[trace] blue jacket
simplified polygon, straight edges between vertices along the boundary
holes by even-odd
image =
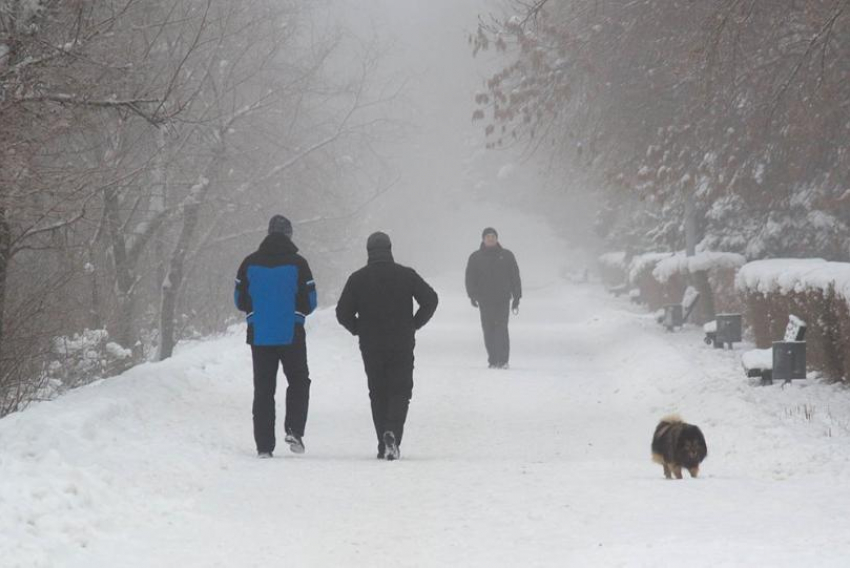
[[[234,294],[234,301],[237,308],[247,314],[247,343],[256,346],[273,346],[288,345],[293,342],[296,325],[303,325],[306,317],[316,309],[317,295],[314,281],[307,261],[297,253],[298,249],[287,236],[279,233],[272,233],[265,238],[257,251],[246,257],[238,269]]]

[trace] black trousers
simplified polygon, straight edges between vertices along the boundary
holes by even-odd
[[[485,345],[488,355],[488,361],[490,365],[501,365],[509,363],[510,343],[508,328],[510,306],[509,301],[491,304],[480,303],[480,313]]]
[[[252,346],[254,381],[253,422],[255,440],[258,452],[272,452],[275,447],[275,395],[276,391],[278,363],[281,363],[288,383],[286,398],[285,430],[303,437],[308,414],[310,383],[306,347],[306,336],[303,326],[296,324],[293,344],[278,346]]]
[[[383,433],[390,430],[395,436],[397,443],[401,444],[405,424],[412,395],[413,383],[414,356],[412,350],[362,351],[365,370],[367,374],[373,421],[378,441],[379,452],[384,450]]]

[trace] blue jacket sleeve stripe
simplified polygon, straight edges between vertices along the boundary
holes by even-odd
[[[309,299],[310,311],[311,313],[316,309],[317,305],[317,292],[314,284],[310,287],[309,295]]]

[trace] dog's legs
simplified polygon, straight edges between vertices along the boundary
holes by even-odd
[[[682,467],[679,465],[674,465],[673,468],[673,472],[677,480],[678,479],[683,479],[682,471]]]
[[[665,478],[670,479],[672,478],[671,472],[670,468],[666,462],[665,462],[663,463],[662,463],[664,471]]]
[[[694,466],[696,467],[690,468],[688,470],[692,478],[694,478],[698,477],[699,471],[699,466]]]

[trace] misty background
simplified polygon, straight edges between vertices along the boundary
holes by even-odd
[[[503,13],[506,3],[490,0],[416,2],[412,1],[367,0],[346,2],[345,20],[359,37],[374,37],[387,48],[382,61],[382,78],[404,82],[404,90],[393,110],[402,130],[397,137],[379,142],[380,151],[398,177],[392,191],[368,210],[352,235],[355,253],[347,265],[352,269],[365,260],[365,239],[371,231],[386,230],[393,238],[397,259],[428,275],[462,271],[469,254],[478,246],[482,228],[495,225],[506,245],[523,257],[549,245],[540,242],[536,225],[554,220],[545,214],[555,205],[564,211],[555,222],[562,234],[587,235],[593,211],[586,208],[587,200],[564,194],[575,188],[570,179],[547,179],[545,165],[515,149],[487,150],[481,126],[471,119],[476,108],[475,95],[484,89],[488,77],[498,69],[500,59],[492,53],[473,58],[469,40],[477,31],[480,18],[489,19],[490,14]],[[571,211],[585,203],[584,213]]]
[[[322,306],[332,306],[347,275],[366,261],[365,238],[376,229],[390,233],[398,261],[460,290],[465,259],[478,246],[483,227],[496,226],[504,245],[516,253],[524,278],[533,285],[584,267],[601,252],[731,252],[753,259],[790,256],[846,261],[850,255],[849,73],[847,2],[826,1],[770,3],[712,0],[693,4],[672,0],[611,1],[415,0],[244,0],[127,0],[123,3],[0,0],[0,415],[144,361],[169,358],[179,341],[222,332],[240,319],[232,305],[232,280],[239,262],[260,243],[272,214],[283,213],[295,223],[295,241],[314,268]]]

